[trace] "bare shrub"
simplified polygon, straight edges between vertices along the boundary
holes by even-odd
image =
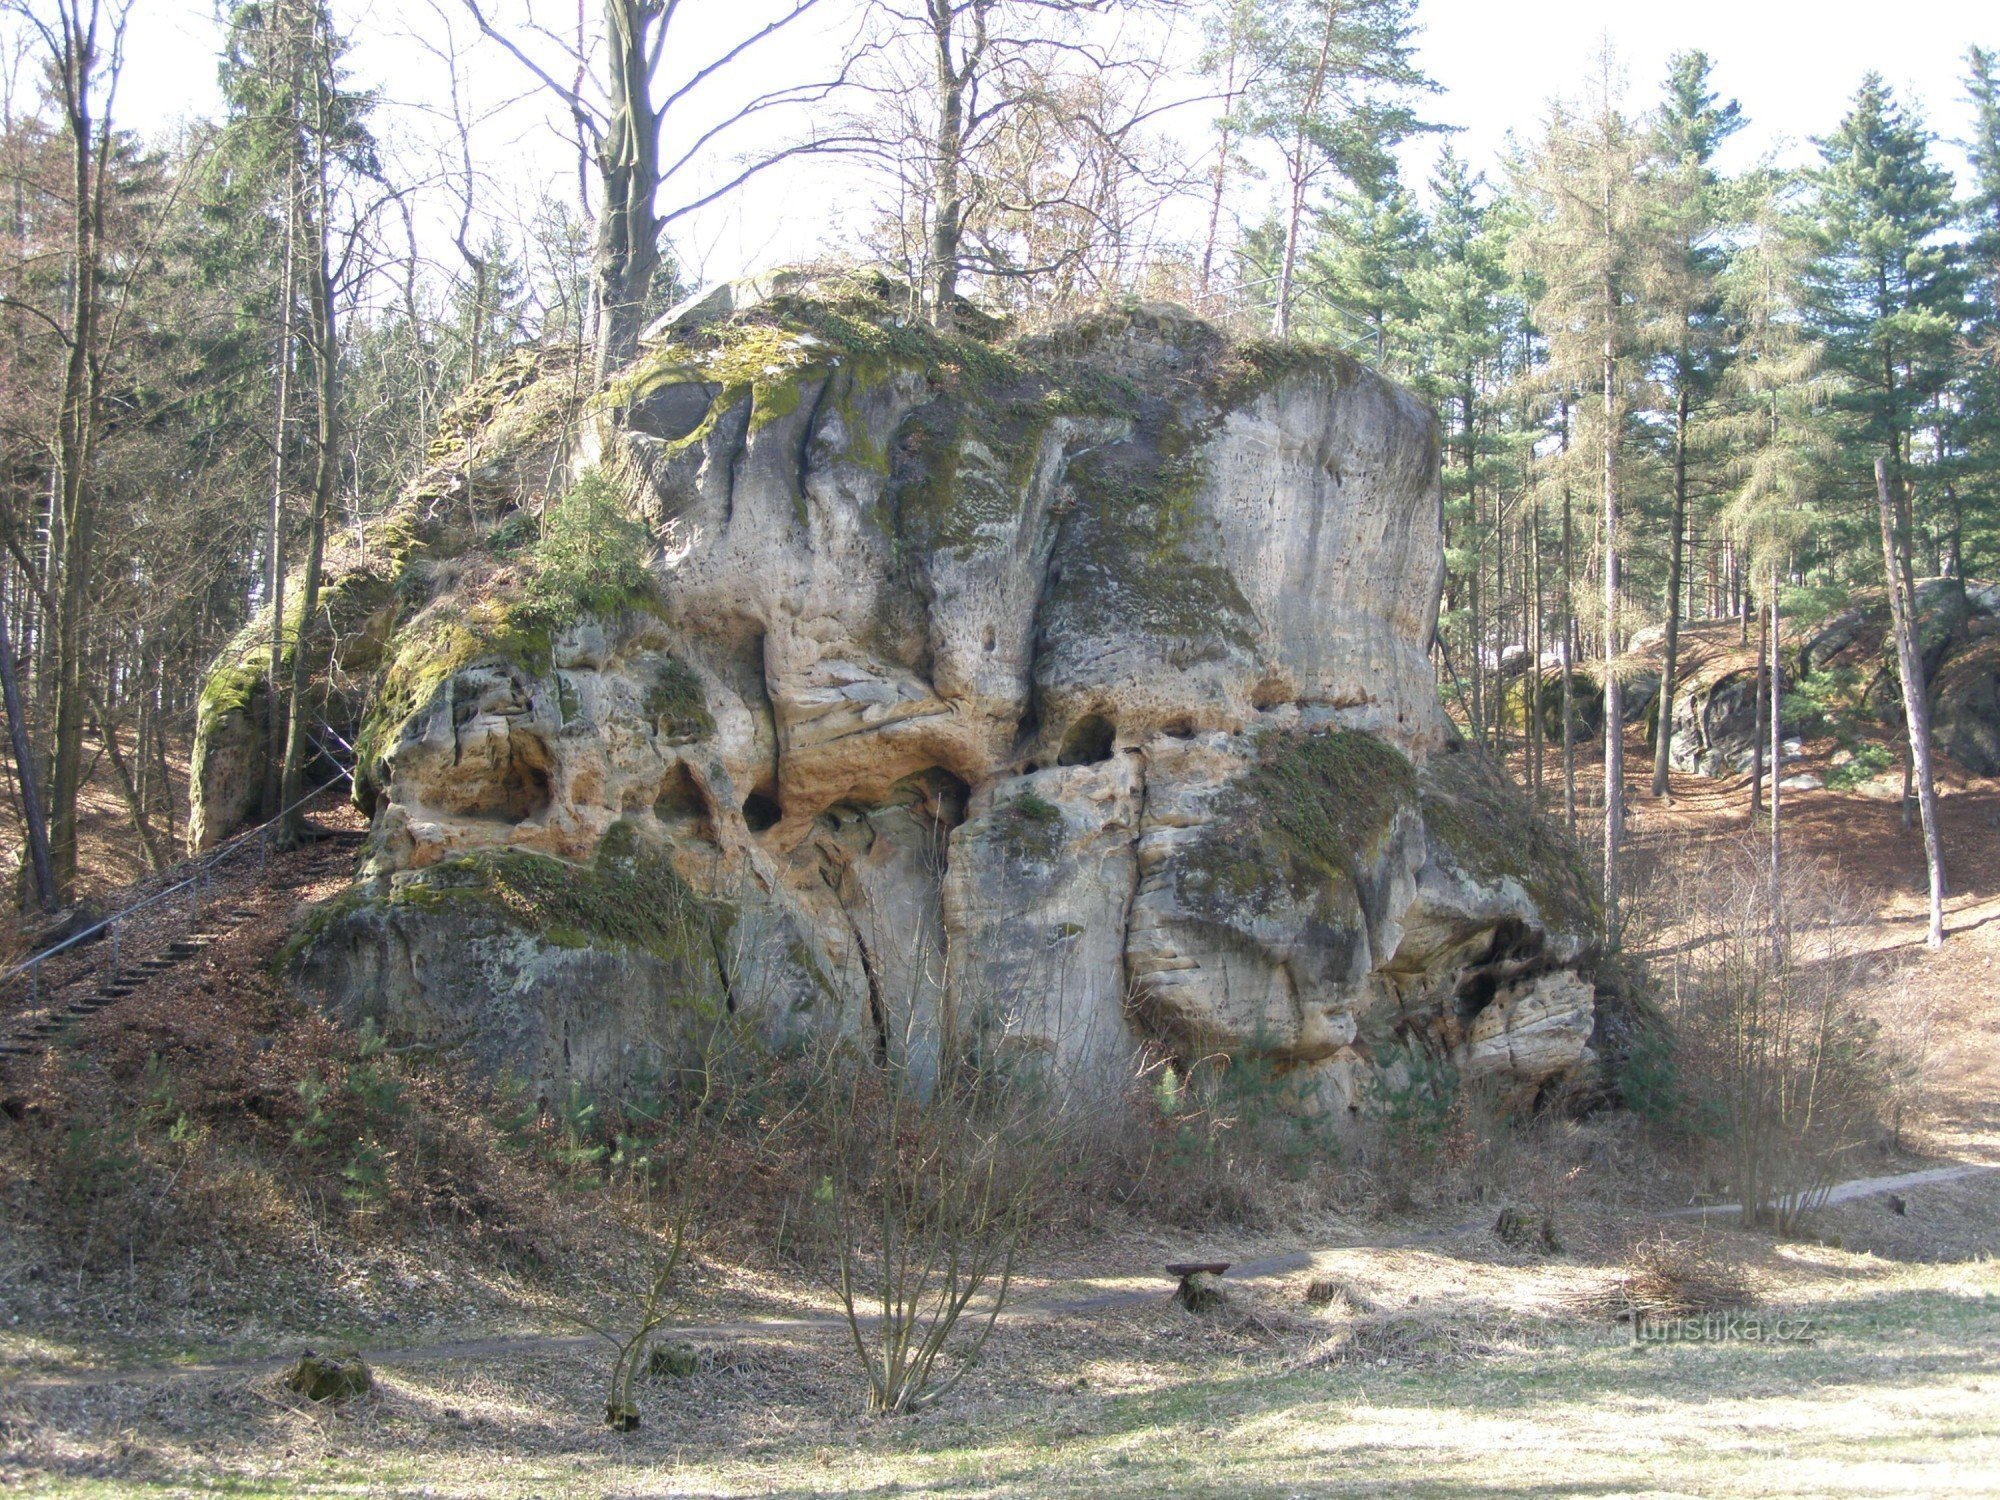
[[[1890,1143],[1901,1148],[1912,1132],[1921,1132],[1930,1117],[1933,1102],[1932,1087],[1935,1062],[1935,1029],[1938,1006],[1934,997],[1902,981],[1884,991],[1875,1012],[1890,1067],[1886,1122]]]
[[[1215,1052],[1189,1059],[1156,1054],[1146,1059],[1118,1108],[1115,1132],[1102,1121],[1096,1142],[1113,1170],[1110,1191],[1115,1200],[1161,1222],[1182,1228],[1268,1227],[1281,1203],[1330,1193],[1344,1156],[1341,1142],[1311,1097],[1308,1075],[1274,1061],[1268,1048],[1254,1044],[1229,1052]]]
[[[979,1359],[1006,1303],[1019,1255],[1051,1184],[1068,1124],[1059,1096],[1037,1075],[979,1066],[947,1033],[937,1077],[927,1083],[905,1066],[858,1057],[851,1048],[828,1048],[822,1073],[821,1114],[841,1310],[876,1413],[906,1413],[931,1405],[949,1393]],[[963,1322],[970,1331],[949,1369],[941,1362]]]
[[[601,1163],[608,1183],[626,1187],[625,1202],[638,1230],[632,1263],[610,1279],[611,1309],[596,1319],[569,1312],[570,1320],[603,1338],[613,1348],[605,1399],[605,1423],[617,1431],[635,1431],[641,1418],[632,1394],[639,1378],[673,1364],[673,1351],[652,1344],[678,1302],[689,1259],[705,1223],[704,1212],[727,1211],[729,1170],[742,1135],[768,1135],[757,1087],[768,1054],[760,1036],[717,996],[681,1001],[680,1052],[666,1071],[649,1076],[620,1102],[610,1142],[583,1146],[591,1165]]]
[[[1708,847],[1678,882],[1660,886],[1674,936],[1657,977],[1669,1039],[1667,1057],[1654,1061],[1654,1090],[1670,1090],[1678,1106],[1663,1112],[1691,1134],[1742,1204],[1745,1221],[1787,1232],[1822,1204],[1865,1146],[1880,1137],[1896,1106],[1897,1079],[1909,1066],[1867,1006],[1877,978],[1874,962],[1852,940],[1862,920],[1858,907],[1828,870],[1795,857],[1774,883],[1764,852],[1747,842]]]

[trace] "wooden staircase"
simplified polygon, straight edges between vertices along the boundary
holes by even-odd
[[[142,990],[162,975],[173,972],[201,954],[259,912],[254,906],[233,903],[204,911],[193,920],[185,936],[168,942],[152,955],[134,962],[118,964],[87,993],[63,1004],[59,995],[48,1005],[12,1018],[0,1032],[0,1067],[17,1060],[38,1058],[76,1022],[95,1014]],[[320,847],[356,847],[366,838],[361,831],[340,830],[320,834],[313,842]],[[81,981],[71,981],[71,989],[88,980],[88,975]]]

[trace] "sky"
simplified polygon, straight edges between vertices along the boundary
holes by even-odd
[[[1987,0],[1923,0],[1921,24],[1895,25],[1898,8],[1847,0],[1679,0],[1673,5],[1610,5],[1600,0],[1421,0],[1418,62],[1443,88],[1428,104],[1431,119],[1460,128],[1456,149],[1490,171],[1512,131],[1532,133],[1552,96],[1577,96],[1608,39],[1623,70],[1634,109],[1652,104],[1672,52],[1699,47],[1714,59],[1716,87],[1741,101],[1750,123],[1730,148],[1738,167],[1770,152],[1795,163],[1811,157],[1811,138],[1833,128],[1865,71],[1877,69],[1906,101],[1920,104],[1950,166],[1962,161],[1950,142],[1967,127],[1961,79],[1968,45],[2000,49],[2000,7]],[[822,162],[765,180],[757,190],[681,228],[681,251],[701,280],[714,280],[804,256],[849,234],[867,212],[870,188],[839,168]],[[129,125],[148,130],[217,110],[213,0],[138,0],[119,115]],[[365,39],[353,58],[357,81],[379,88],[400,110],[395,143],[420,154],[430,108],[445,91],[443,68],[422,44],[448,21],[470,37],[459,0],[336,0],[338,12]],[[482,152],[495,167],[488,202],[524,204],[541,190],[572,194],[576,167],[538,99],[523,97],[522,75],[511,61],[491,50],[479,52],[464,81],[480,109],[499,111],[482,129]],[[758,0],[693,0],[693,24],[722,36],[758,10]],[[758,64],[771,72],[837,46],[839,37],[824,32]],[[1206,115],[1195,107],[1169,127],[1190,153],[1203,149]],[[1406,152],[1407,174],[1421,183],[1438,144],[1424,139]]]
[[[1905,101],[1920,101],[1933,130],[1947,138],[1966,129],[1962,82],[1968,45],[2000,51],[2000,7],[1987,0],[1908,0],[1901,6],[1845,0],[1680,0],[1664,5],[1614,5],[1594,0],[1420,0],[1420,63],[1446,90],[1435,103],[1436,118],[1464,127],[1461,147],[1484,164],[1498,154],[1508,129],[1530,129],[1552,95],[1573,95],[1592,73],[1607,34],[1626,73],[1633,104],[1651,105],[1674,52],[1699,48],[1713,59],[1716,90],[1741,102],[1750,121],[1734,149],[1741,158],[1752,159],[1786,141],[1795,160],[1811,154],[1810,138],[1831,131],[1868,69],[1879,71]],[[1896,25],[1894,17],[1919,11],[1921,24]]]

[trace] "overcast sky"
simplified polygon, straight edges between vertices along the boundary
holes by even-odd
[[[1916,9],[1844,0],[1679,0],[1675,5],[1613,6],[1602,0],[1422,0],[1420,64],[1444,89],[1428,104],[1431,118],[1462,128],[1458,149],[1489,168],[1512,130],[1531,133],[1551,97],[1577,95],[1608,35],[1623,67],[1633,108],[1652,105],[1671,52],[1698,47],[1712,55],[1718,88],[1741,101],[1751,122],[1732,150],[1739,163],[1775,149],[1793,161],[1810,154],[1810,138],[1834,126],[1865,70],[1876,69],[1949,141],[1969,124],[1962,88],[1965,49],[1973,43],[2000,50],[2000,7],[1987,0],[1924,0],[1920,24],[1896,24]],[[711,279],[811,253],[823,243],[844,240],[867,204],[867,189],[822,161],[688,226],[683,237],[697,267]],[[218,109],[212,0],[138,0],[120,118],[142,129]],[[441,66],[410,40],[411,31],[437,35],[440,15],[463,18],[457,0],[336,0],[339,12],[365,41],[354,58],[357,78],[402,106],[434,103],[442,88]],[[487,129],[484,148],[497,185],[524,202],[543,190],[574,194],[574,165],[536,100],[503,113]],[[484,107],[521,92],[521,76],[504,56],[483,51],[469,82]],[[685,14],[723,34],[759,9],[757,1],[692,0]],[[1204,142],[1203,114],[1191,109],[1175,132],[1195,152]],[[1437,147],[1429,140],[1412,147],[1411,175],[1420,182]],[[404,114],[397,141],[417,138],[423,127]],[[838,40],[822,36],[806,44],[824,50]],[[766,77],[786,60],[772,57],[762,67]],[[1949,148],[1941,154],[1955,168],[1962,158]]]

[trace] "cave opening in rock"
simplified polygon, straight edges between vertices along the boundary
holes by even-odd
[[[1085,715],[1074,723],[1066,733],[1058,757],[1058,765],[1069,766],[1099,763],[1111,758],[1115,736],[1115,727],[1106,716],[1094,713]]]
[[[752,833],[761,833],[775,826],[782,817],[782,808],[775,797],[763,791],[754,791],[745,798],[742,808],[744,821]]]

